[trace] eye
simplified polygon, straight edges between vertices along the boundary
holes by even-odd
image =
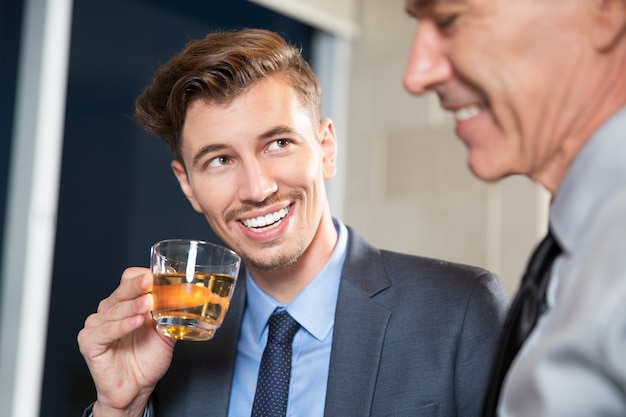
[[[271,142],[268,147],[268,150],[272,150],[285,148],[292,142],[288,139],[276,139]]]
[[[435,22],[436,26],[441,30],[445,30],[450,28],[457,18],[459,16],[455,14],[451,14],[443,16],[435,18]]]
[[[212,159],[207,162],[206,167],[218,167],[227,165],[231,163],[232,162],[231,158],[230,158],[226,156],[219,156]]]

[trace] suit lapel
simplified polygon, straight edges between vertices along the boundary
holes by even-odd
[[[330,417],[353,415],[365,416],[370,415],[386,328],[391,312],[374,300],[376,294],[388,287],[389,283],[380,258],[380,252],[368,244],[353,231],[349,229],[348,251],[342,273],[335,318],[325,409],[325,416]],[[191,369],[187,368],[184,378],[194,382],[187,386],[189,398],[197,399],[185,402],[184,415],[222,417],[227,415],[237,346],[246,299],[245,272],[241,271],[229,310],[222,326],[217,332],[214,339],[205,343],[187,343],[176,347],[188,351],[180,357],[193,358]]]
[[[335,318],[325,410],[325,416],[355,415],[364,416],[370,415],[386,328],[391,312],[374,300],[375,295],[390,285],[380,259],[380,252],[368,244],[351,230],[347,255],[342,274]]]

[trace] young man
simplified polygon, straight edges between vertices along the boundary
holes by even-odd
[[[492,181],[514,174],[526,175],[552,192],[549,227],[557,243],[550,251],[542,244],[540,252],[560,253],[552,263],[548,260],[541,266],[552,270],[534,286],[533,279],[524,279],[502,337],[502,360],[496,362],[483,415],[543,417],[548,416],[626,416],[626,70],[626,0],[556,0],[547,2],[534,0],[405,0],[406,10],[419,21],[404,80],[406,88],[417,95],[430,90],[438,95],[443,108],[455,114],[457,135],[468,148],[468,166],[481,179]],[[525,295],[537,291],[540,304],[525,303]],[[520,328],[531,335],[527,338],[514,336]],[[531,314],[536,307],[547,310],[543,315]]]
[[[268,334],[267,320],[276,310],[287,311],[300,326],[294,337],[287,416],[378,416],[403,415],[478,416],[488,367],[507,304],[502,286],[494,275],[477,268],[378,250],[330,214],[324,183],[335,175],[336,139],[332,121],[320,118],[320,89],[316,78],[297,50],[271,31],[249,30],[210,34],[204,39],[190,42],[186,48],[157,71],[154,81],[137,100],[137,121],[150,132],[163,138],[176,156],[171,167],[194,210],[203,213],[212,229],[226,244],[241,255],[245,264],[223,325],[210,342],[175,342],[156,333],[150,317],[152,276],[148,270],[134,267],[124,272],[119,287],[101,303],[96,313],[88,318],[77,339],[98,390],[92,410],[94,417],[155,415],[161,417],[199,416],[249,416],[254,406],[259,370]]]

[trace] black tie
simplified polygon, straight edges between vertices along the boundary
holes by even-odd
[[[546,291],[549,280],[549,270],[552,263],[561,250],[550,230],[546,236],[536,249],[530,260],[519,289],[510,309],[502,330],[497,350],[494,355],[489,383],[488,382],[482,417],[495,416],[502,384],[509,367],[520,348],[536,324],[539,316],[544,313],[547,307],[546,300]]]
[[[268,340],[262,357],[252,412],[252,417],[284,417],[286,413],[290,379],[293,338],[300,326],[286,311],[282,310],[274,312],[268,321],[269,325]]]

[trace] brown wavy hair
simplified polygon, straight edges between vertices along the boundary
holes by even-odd
[[[196,100],[202,100],[214,104],[225,104],[233,100],[256,83],[272,75],[279,74],[284,77],[294,89],[304,109],[309,109],[314,120],[320,120],[321,92],[318,80],[299,49],[287,43],[285,39],[276,33],[260,29],[243,29],[241,30],[209,33],[205,38],[189,41],[182,51],[157,69],[152,82],[135,101],[136,122],[148,132],[162,138],[177,159],[182,160],[180,152],[180,137],[188,106]]]

